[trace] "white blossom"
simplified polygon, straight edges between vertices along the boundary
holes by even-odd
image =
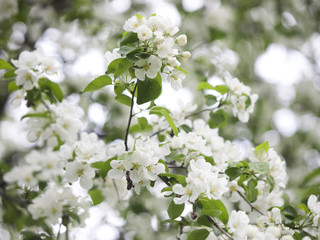
[[[160,70],[162,64],[160,59],[157,57],[153,55],[151,55],[148,59],[144,60],[139,60],[136,64],[136,65],[141,68],[135,70],[135,74],[138,79],[142,81],[144,81],[146,76],[151,79],[155,78]]]
[[[183,35],[179,35],[176,39],[176,41],[179,45],[183,46],[187,44],[187,37],[184,33]]]

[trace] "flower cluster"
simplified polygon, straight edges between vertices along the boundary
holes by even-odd
[[[173,187],[173,192],[181,197],[174,198],[175,204],[181,204],[187,202],[194,202],[202,194],[210,199],[221,199],[223,194],[229,191],[229,189],[227,186],[228,182],[227,178],[223,176],[219,176],[219,173],[216,168],[202,158],[195,160],[191,160],[188,169],[188,175],[186,179],[186,186],[179,184],[175,184]]]
[[[46,77],[51,76],[59,71],[60,67],[60,63],[56,59],[51,56],[47,56],[41,48],[36,49],[38,50],[32,51],[23,51],[19,56],[18,60],[12,60],[12,62],[17,69],[15,70],[16,78],[16,85],[21,86],[25,90],[30,90],[34,88],[38,88],[39,87],[38,83],[40,79]]]
[[[248,122],[249,118],[249,114],[253,112],[255,104],[258,98],[258,94],[251,94],[251,89],[247,86],[246,86],[236,78],[232,78],[226,80],[227,85],[229,88],[231,92],[230,100],[232,104],[233,108],[233,112],[234,116],[238,117],[241,122]]]
[[[159,146],[156,141],[149,139],[144,140],[138,139],[135,143],[134,152],[125,153],[117,157],[117,160],[111,161],[111,165],[112,169],[108,173],[108,177],[115,179],[120,179],[126,176],[126,177],[131,179],[135,191],[139,194],[140,192],[140,187],[149,185],[151,181],[156,181],[158,175],[165,172],[165,165],[158,159],[165,159],[165,156],[169,154],[169,150],[167,146]]]
[[[315,195],[311,195],[309,198],[307,203],[312,215],[313,219],[313,226],[318,229],[320,229],[320,203]]]
[[[25,116],[30,116],[26,122],[29,131],[27,136],[29,141],[33,142],[40,139],[42,143],[46,142],[50,146],[54,147],[63,143],[70,143],[76,140],[78,136],[79,131],[83,125],[81,119],[83,115],[83,110],[79,107],[64,100],[62,102],[55,105],[50,105],[49,111],[45,106],[39,105],[34,111],[33,109]]]
[[[181,64],[179,60],[181,59],[186,63],[191,56],[190,52],[179,52],[179,50],[174,47],[175,43],[181,46],[187,45],[187,39],[186,35],[180,35],[176,37],[173,36],[179,31],[178,27],[174,26],[169,19],[159,16],[152,16],[148,18],[138,15],[136,15],[127,20],[123,28],[125,31],[137,34],[137,39],[138,41],[134,48],[130,49],[134,54],[134,51],[141,52],[135,56],[133,67],[136,78],[141,81],[145,81],[146,78],[153,79],[161,72],[161,77],[168,80],[174,89],[178,89],[181,88],[181,82],[185,77],[184,71],[180,67]],[[119,49],[115,49],[112,53],[107,51],[106,56],[108,64],[114,60],[120,58],[124,51],[122,47]]]
[[[80,186],[87,190],[92,188],[93,184],[93,180],[92,180],[95,175],[95,171],[90,164],[104,159],[105,145],[103,141],[98,139],[98,136],[94,133],[90,133],[82,132],[80,136],[80,140],[76,141],[72,146],[66,144],[61,147],[60,156],[64,159],[73,161],[67,162],[65,167],[66,171],[65,177],[68,182],[74,182],[80,179]]]
[[[78,215],[79,223],[87,217],[87,212],[88,208],[91,204],[86,200],[75,196],[72,192],[70,188],[50,188],[43,193],[43,195],[36,197],[28,207],[28,209],[34,219],[38,219],[45,218],[45,222],[50,225],[59,223],[60,218],[72,213]]]

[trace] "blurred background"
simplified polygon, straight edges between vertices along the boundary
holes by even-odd
[[[191,51],[192,57],[187,65],[183,66],[189,73],[183,84],[184,88],[176,93],[167,86],[157,104],[167,105],[170,101],[170,108],[179,109],[179,101],[197,103],[199,110],[204,104],[202,93],[196,91],[198,83],[204,79],[213,84],[221,83],[226,74],[231,74],[252,88],[252,93],[259,93],[259,99],[248,123],[244,124],[231,117],[228,126],[220,130],[220,134],[226,139],[234,140],[249,146],[269,141],[271,147],[275,148],[286,162],[289,176],[288,195],[295,196],[297,201],[312,193],[320,194],[319,188],[320,184],[315,178],[320,161],[320,0],[263,1],[255,0],[247,1],[231,0],[227,1],[213,0],[95,0],[91,1],[79,0],[0,0],[0,58],[7,60],[16,59],[23,50],[33,50],[38,47],[59,58],[63,69],[53,80],[60,83],[65,94],[76,101],[80,101],[88,114],[88,128],[96,132],[108,142],[118,138],[123,138],[123,128],[126,122],[118,121],[127,115],[127,109],[115,104],[104,104],[114,101],[112,93],[100,92],[80,99],[78,94],[94,77],[104,73],[106,64],[104,57],[105,52],[117,48],[123,32],[122,26],[127,19],[137,13],[147,17],[154,13],[170,18],[180,28],[180,33],[188,35],[188,43],[184,50]],[[1,80],[0,85],[0,155],[3,161],[13,163],[19,153],[25,151],[31,146],[25,139],[22,126],[18,123],[26,108],[12,109],[7,106],[11,99],[7,89],[9,81]],[[91,221],[96,236],[89,239],[119,239],[124,228],[127,233],[135,229],[132,235],[134,239],[144,239],[148,231],[143,231],[144,237],[139,236],[136,226],[125,225],[115,212],[110,219],[106,217],[94,217],[95,221],[105,223],[100,229]],[[125,217],[139,223],[154,224],[150,231],[159,231],[155,218],[148,214],[148,209],[157,206],[157,202],[147,202],[150,194],[146,192],[145,203],[134,202],[135,198],[130,199],[134,213],[130,213]],[[159,239],[166,239],[171,234],[163,232]],[[105,206],[105,211],[113,212],[111,206]],[[307,173],[316,173],[306,178]]]

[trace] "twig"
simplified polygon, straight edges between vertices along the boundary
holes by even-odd
[[[49,112],[50,109],[48,105],[47,105],[43,99],[40,99],[41,103],[46,107]]]
[[[2,189],[0,189],[0,193],[1,197],[2,197],[7,200],[12,202],[16,203],[22,207],[26,207],[28,203],[28,201],[25,201],[17,199],[9,195]]]
[[[186,119],[190,117],[194,116],[206,111],[218,110],[219,109],[223,107],[219,104],[221,103],[219,102],[218,106],[210,108],[203,109],[199,111],[193,113],[186,116],[185,119]]]
[[[129,131],[131,123],[132,117],[133,117],[133,113],[134,97],[137,86],[137,82],[136,84],[133,91],[132,92],[132,97],[131,102],[130,113],[128,122],[126,132],[124,144],[125,144],[125,150],[127,151],[129,150],[128,145],[128,139]]]
[[[253,206],[243,194],[242,194],[238,189],[237,192],[248,204],[251,208],[251,211],[255,210],[255,212],[256,210],[259,214],[264,215],[260,210]]]
[[[227,232],[223,229],[210,217],[206,215],[206,216],[211,223],[217,228],[225,235],[231,240],[234,240],[234,238]]]

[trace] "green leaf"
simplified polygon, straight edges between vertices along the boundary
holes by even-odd
[[[100,161],[92,163],[91,166],[94,168],[96,168],[100,170],[100,176],[104,179],[106,177],[109,170],[112,169],[111,164],[110,166],[111,161],[115,159],[116,158],[112,158],[105,161]]]
[[[148,125],[148,122],[146,118],[145,117],[141,117],[139,118],[138,119],[138,123],[141,129],[145,129]]]
[[[206,89],[213,90],[214,90],[214,87],[210,84],[208,82],[202,81],[204,82],[200,82],[197,87],[198,92],[200,90]]]
[[[193,231],[188,235],[188,236],[187,240],[205,240],[208,236],[211,233],[208,230],[204,229],[198,229]]]
[[[300,203],[298,205],[299,209],[303,210],[306,214],[309,214],[310,211],[306,204]]]
[[[150,114],[155,114],[164,116],[168,122],[173,131],[176,136],[178,135],[178,130],[173,120],[168,112],[168,110],[164,108],[156,107],[155,107],[150,110]]]
[[[275,185],[274,178],[269,174],[267,174],[267,181],[270,186],[269,194],[270,193],[273,191]]]
[[[238,177],[243,173],[243,170],[237,167],[230,167],[232,168],[228,168],[225,172],[229,177],[230,178],[229,181],[232,181]]]
[[[173,200],[170,203],[168,208],[167,211],[168,214],[170,219],[175,219],[181,215],[184,210],[185,204],[175,204]]]
[[[125,33],[124,33],[123,37],[120,43],[120,47],[121,47],[125,45],[132,44],[139,42],[139,37],[138,39],[137,33],[131,32],[127,32]]]
[[[138,80],[137,93],[137,104],[143,104],[156,99],[161,95],[162,89],[162,82],[161,75],[158,73],[157,77],[153,79],[148,78],[148,77],[143,81]]]
[[[215,86],[214,89],[216,91],[223,95],[224,94],[228,92],[229,90],[229,88],[227,86],[223,85],[217,85],[219,86]]]
[[[256,201],[257,199],[258,194],[258,190],[256,188],[257,184],[257,180],[253,178],[249,180],[247,186],[243,189],[245,189],[245,194],[248,201],[251,202],[251,203]]]
[[[136,47],[136,46],[129,45],[125,45],[121,47],[120,48],[118,52],[119,53],[123,55],[127,55],[128,53],[139,50],[141,49]]]
[[[23,118],[32,117],[42,118],[46,118],[48,117],[48,113],[46,112],[42,113],[32,113],[26,114],[21,117],[21,120],[25,119]]]
[[[320,177],[320,167],[319,167],[315,169],[306,175],[303,180],[301,184],[301,186],[303,186],[310,182],[312,180],[317,177]]]
[[[263,174],[268,173],[269,169],[269,164],[265,162],[249,162],[249,168],[255,172],[256,173]]]
[[[120,62],[120,60],[121,62],[123,58],[116,58],[118,59],[114,59],[108,66],[107,71],[108,74],[115,73],[117,69]]]
[[[192,132],[192,130],[188,125],[184,124],[179,127],[181,128],[187,133]]]
[[[100,190],[98,189],[91,189],[90,191],[89,189],[89,194],[91,198],[94,205],[97,205],[104,201],[104,197]]]
[[[189,72],[187,72],[187,71],[180,67],[175,67],[176,69],[186,74],[189,74]]]
[[[164,173],[158,174],[161,176],[167,177],[171,179],[175,179],[176,181],[174,182],[178,183],[182,184],[182,185],[186,183],[186,177],[184,175],[176,174]]]
[[[205,95],[206,103],[207,106],[209,106],[213,105],[217,103],[217,99],[216,96],[212,95]]]
[[[133,63],[126,58],[121,58],[121,61],[119,61],[117,68],[115,71],[114,76],[115,80],[117,78],[126,72],[127,72],[130,67]]]
[[[223,95],[224,94],[228,92],[229,90],[229,88],[227,86],[223,85],[213,86],[207,82],[203,81],[198,84],[197,88],[198,92],[200,90],[206,89],[204,90],[214,90],[218,92]]]
[[[297,217],[297,213],[294,207],[293,207],[289,205],[285,206],[281,211],[282,215],[291,220],[295,219]]]
[[[137,53],[136,56],[138,56],[138,57],[143,59],[147,59],[153,54],[146,52],[140,52],[142,53]]]
[[[11,93],[19,89],[19,86],[17,86],[15,81],[13,81],[8,84],[8,89],[10,93]]]
[[[228,118],[227,114],[221,109],[215,112],[210,112],[210,117],[208,122],[211,129],[212,128],[219,128],[223,127],[227,124]]]
[[[116,81],[114,87],[114,91],[116,95],[118,95],[122,93],[126,88],[125,86],[122,82],[118,81]]]
[[[268,141],[266,142],[261,144],[256,147],[254,151],[256,155],[258,155],[262,153],[262,152],[266,152],[266,154],[269,149],[269,145]]]
[[[112,83],[112,81],[110,77],[106,75],[101,75],[103,76],[100,76],[95,79],[88,84],[83,91],[84,92],[96,91],[96,90],[100,89],[105,86],[113,84]]]
[[[42,78],[40,79],[39,80],[39,86],[41,90],[45,90],[43,91],[48,95],[49,99],[51,94],[52,95],[53,94],[56,99],[60,102],[62,101],[64,96],[63,93],[58,84],[53,82],[46,78]],[[47,92],[48,90],[49,92],[49,93]]]
[[[22,238],[22,240],[40,240],[42,239],[41,235],[38,234],[31,231],[25,230],[21,232]]]
[[[203,215],[207,215],[212,217],[216,217],[221,220],[224,224],[227,224],[229,219],[229,216],[226,208],[222,201],[218,200],[211,199],[205,198],[200,198],[199,201],[202,206],[204,214],[200,214]]]
[[[6,61],[2,59],[0,59],[0,69],[14,69],[14,68],[11,64]]]
[[[122,104],[123,104],[130,107],[131,106],[131,102],[132,100],[129,96],[122,94],[120,94],[116,96],[115,99],[116,100]]]
[[[202,225],[209,227],[212,227],[212,223],[207,216],[203,215],[201,217],[200,215],[197,219],[197,224],[198,222],[201,226]]]
[[[8,71],[2,76],[5,78],[12,78],[16,76],[15,71],[15,69],[12,69]]]

